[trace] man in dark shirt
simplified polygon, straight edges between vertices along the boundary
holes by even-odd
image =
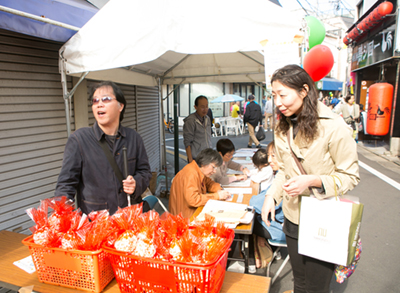
[[[262,126],[262,118],[261,109],[259,105],[255,103],[254,99],[255,99],[254,95],[249,95],[248,99],[249,101],[248,105],[246,107],[246,111],[244,115],[244,123],[247,123],[247,125],[249,133],[249,139],[248,148],[252,148],[253,141],[257,148],[261,148],[261,146],[259,142],[256,137],[254,129],[256,128],[259,123],[261,128]]]
[[[141,195],[148,187],[152,175],[143,142],[139,134],[134,129],[123,127],[120,123],[123,119],[126,102],[124,95],[118,86],[112,82],[102,82],[92,88],[89,98],[91,102],[93,114],[96,120],[93,126],[78,129],[69,137],[65,149],[62,167],[58,180],[55,192],[56,196],[66,195],[73,201],[77,193],[77,205],[86,214],[98,210],[108,209],[111,214],[115,213],[119,207],[124,207],[128,205],[128,194],[132,205],[142,202]],[[105,141],[121,172],[124,168],[123,155],[123,147],[127,147],[128,175],[121,183],[118,179],[100,144],[101,141]],[[144,212],[148,209],[148,205],[143,205]]]

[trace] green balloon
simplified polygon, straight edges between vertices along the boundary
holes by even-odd
[[[308,28],[309,48],[310,49],[313,47],[322,43],[325,37],[326,32],[323,23],[315,17],[313,16],[306,16],[305,19],[307,23]]]

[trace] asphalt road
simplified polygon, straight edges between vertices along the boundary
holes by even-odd
[[[386,292],[400,292],[400,252],[397,252],[397,247],[400,243],[400,166],[393,162],[373,153],[366,147],[359,146],[358,150],[360,165],[360,174],[361,180],[358,186],[348,193],[359,197],[364,206],[364,211],[361,230],[362,243],[363,249],[358,266],[354,274],[343,284],[336,283],[333,277],[331,285],[331,292]],[[280,293],[293,288],[293,279],[289,262],[271,288],[270,293]],[[173,135],[167,134],[166,143],[168,152],[167,159],[170,167],[174,167],[173,146]],[[248,133],[240,136],[228,136],[234,143],[237,149],[247,147],[248,139]],[[180,155],[180,169],[186,164],[182,137],[179,141]],[[284,250],[282,260],[274,262],[271,267],[272,276],[276,272],[286,254]],[[261,143],[265,147],[272,139],[272,133],[268,131],[266,139]],[[265,269],[259,269],[256,274],[265,276]],[[211,139],[214,146],[220,137],[216,137]],[[173,168],[169,168],[171,173],[173,173]]]

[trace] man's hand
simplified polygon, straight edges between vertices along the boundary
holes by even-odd
[[[226,199],[231,197],[231,195],[228,191],[221,189],[223,190],[220,190],[217,192],[219,196],[219,200],[226,200]]]
[[[126,194],[130,194],[130,195],[134,193],[136,188],[136,182],[133,176],[129,175],[126,179],[122,181],[123,183],[123,189]]]
[[[248,176],[250,173],[249,169],[245,167],[243,169],[242,167],[242,172],[246,175]]]
[[[236,176],[235,176],[237,181],[247,180],[245,179],[247,179],[247,175],[238,175]]]

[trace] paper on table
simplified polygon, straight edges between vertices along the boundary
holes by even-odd
[[[244,165],[249,164],[253,164],[251,160],[251,159],[247,160],[233,160],[233,162],[238,163]]]
[[[232,194],[252,194],[252,188],[232,188],[224,187],[224,191],[225,190]]]
[[[238,174],[240,175],[244,173],[241,171],[234,170],[232,169],[228,169],[227,173],[225,174],[230,175],[234,175]],[[250,171],[251,171],[255,169],[254,165],[252,163],[250,164],[243,164],[241,165],[245,167]]]
[[[245,180],[232,182],[228,185],[223,185],[223,187],[250,187],[251,183],[251,182],[250,178],[249,178]]]
[[[217,221],[221,221],[231,223],[241,223],[244,221],[248,221],[246,215],[248,212],[248,206],[244,204],[233,203],[215,200],[209,200],[204,207],[201,213],[196,218],[200,220],[204,220],[206,213],[215,217]]]
[[[258,149],[250,148],[241,148],[235,151],[236,153],[245,152],[251,152],[255,153]]]
[[[22,269],[28,273],[30,274],[36,271],[32,258],[32,256],[29,256],[14,262],[13,264]]]
[[[249,158],[253,157],[254,153],[255,152],[247,151],[245,152],[234,152],[236,153],[232,156],[235,157],[251,157]]]

